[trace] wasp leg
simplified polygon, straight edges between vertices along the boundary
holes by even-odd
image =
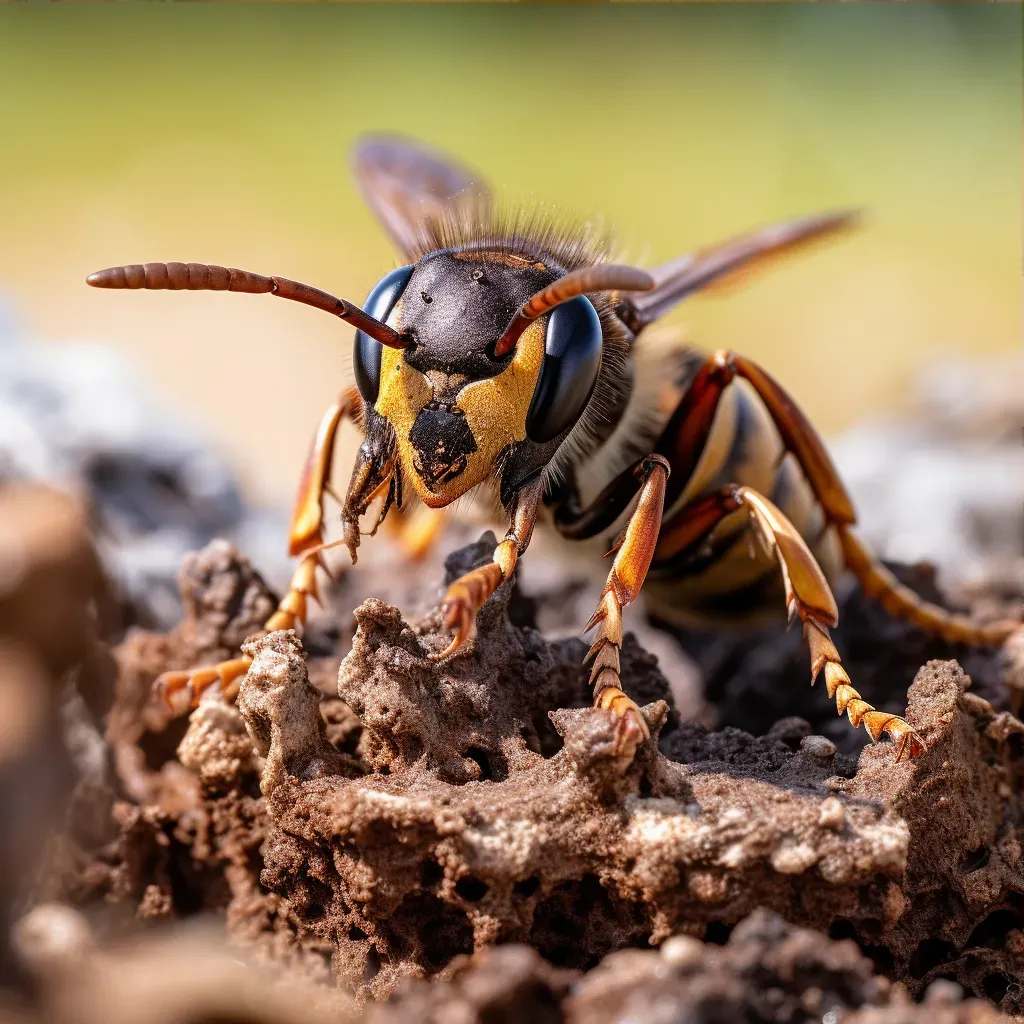
[[[299,485],[289,532],[289,554],[302,556],[289,584],[288,590],[264,626],[267,631],[292,628],[305,622],[309,599],[319,600],[316,577],[317,568],[324,568],[321,554],[326,546],[323,540],[323,497],[329,486],[328,481],[338,428],[345,416],[359,423],[362,401],[356,389],[348,389],[324,414],[311,446]],[[219,683],[222,695],[231,701],[236,696],[242,679],[251,662],[245,655],[205,668],[164,673],[154,683],[154,693],[172,712],[181,713],[197,705],[208,688]]]
[[[825,576],[797,530],[774,504],[758,492],[746,487],[728,487],[684,506],[666,524],[654,555],[659,559],[673,557],[700,546],[724,517],[741,508],[748,510],[754,535],[765,549],[776,557],[783,577],[787,609],[791,622],[799,617],[811,655],[812,685],[823,668],[829,696],[834,697],[840,714],[845,711],[855,728],[863,724],[874,742],[885,732],[893,739],[897,761],[924,752],[925,744],[904,719],[875,709],[862,699],[852,685],[828,631],[838,622],[838,609]]]
[[[625,511],[641,489],[643,482],[643,467],[651,456],[644,456],[625,469],[614,479],[585,507],[580,506],[578,495],[573,488],[567,488],[565,494],[560,494],[554,504],[554,525],[563,536],[573,540],[588,539],[609,528]]]
[[[666,487],[670,469],[664,457],[652,455],[644,459],[638,469],[640,495],[635,509],[613,548],[616,555],[596,611],[584,629],[587,633],[596,626],[599,630],[584,662],[593,660],[590,677],[595,706],[611,712],[617,720],[615,755],[629,761],[640,744],[649,738],[649,730],[638,706],[621,688],[620,669],[620,652],[623,638],[622,609],[636,599],[641,589],[655,551],[661,525]]]
[[[680,496],[704,449],[722,392],[738,376],[750,383],[772,417],[786,447],[795,456],[829,523],[837,529],[846,564],[868,596],[877,600],[894,617],[901,618],[946,641],[980,645],[996,645],[1006,639],[1020,624],[1010,620],[983,627],[920,598],[877,562],[849,528],[857,520],[853,504],[819,434],[789,394],[764,370],[752,361],[727,350],[719,350],[703,365],[666,427],[655,449],[671,460],[675,477],[665,500],[670,505]]]
[[[519,491],[516,496],[511,525],[504,538],[495,549],[492,561],[460,577],[451,583],[442,602],[443,628],[455,630],[452,640],[443,652],[431,656],[431,660],[441,660],[453,654],[465,645],[475,634],[477,614],[487,600],[501,584],[511,576],[520,555],[524,553],[531,539],[539,509],[542,489],[539,477]]]
[[[908,621],[925,632],[937,636],[950,643],[958,643],[976,646],[999,646],[1022,624],[1015,620],[1005,620],[983,625],[926,601],[899,580],[873,557],[861,540],[846,527],[839,527],[838,533],[846,566],[856,577],[863,591],[868,597],[877,601],[892,617]]]
[[[665,428],[654,450],[671,460],[674,478],[666,497],[669,506],[678,499],[697,466],[709,437],[721,396],[736,377],[742,377],[752,385],[775,422],[786,448],[795,455],[828,519],[834,523],[853,523],[856,518],[851,500],[819,435],[789,395],[763,370],[753,362],[727,350],[719,350],[707,360],[696,376]]]

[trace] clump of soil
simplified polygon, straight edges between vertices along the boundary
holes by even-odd
[[[898,766],[884,744],[852,758],[800,718],[782,718],[756,736],[730,726],[715,732],[683,719],[655,659],[630,639],[623,652],[624,687],[642,704],[654,738],[625,762],[612,754],[610,719],[590,704],[579,638],[548,641],[531,625],[538,607],[504,585],[480,615],[477,639],[466,653],[440,663],[430,657],[445,646],[436,611],[411,624],[385,602],[371,598],[356,610],[357,631],[349,654],[308,656],[294,633],[257,634],[273,598],[246,560],[220,541],[187,560],[181,577],[185,620],[168,635],[137,632],[116,649],[117,691],[105,732],[113,758],[106,828],[72,826],[41,894],[86,907],[103,935],[132,934],[141,920],[183,919],[208,910],[222,915],[229,939],[255,960],[316,984],[337,984],[359,1002],[391,996],[426,1006],[499,987],[508,1005],[539,999],[557,1019],[594,1019],[599,1007],[655,1020],[643,1007],[654,991],[683,1008],[720,1006],[725,1019],[818,1019],[832,1008],[880,1008],[933,990],[954,1003],[950,982],[1017,1013],[1023,976],[1020,783],[1023,725],[969,689],[970,680],[954,661],[928,661],[909,690],[907,717],[929,743],[924,757]],[[253,663],[236,707],[209,699],[187,720],[171,720],[148,700],[152,680],[163,669],[225,657],[248,635]],[[782,989],[765,974],[765,950],[779,945],[819,957],[803,976],[781,960]],[[447,579],[487,559],[495,538],[487,535],[448,559]],[[792,924],[856,942],[833,946],[761,913],[766,907]],[[803,666],[786,688],[797,689],[809,691]],[[951,1021],[977,1010],[958,1003]]]
[[[632,949],[612,953],[585,975],[553,968],[528,946],[500,946],[455,963],[443,983],[407,985],[394,1000],[370,1013],[372,1024],[395,1024],[412,1019],[429,1024],[450,1020],[565,1022],[569,1024],[613,1024],[624,1021],[647,1024],[680,1021],[714,1024],[838,1020],[877,1024],[980,1024],[1004,1019],[982,1000],[962,1001],[958,987],[942,981],[929,988],[923,1005],[914,1006],[899,986],[874,973],[873,964],[850,940],[832,941],[811,930],[792,927],[776,914],[761,910],[737,925],[724,946],[680,935],[665,941],[658,952]]]
[[[1006,707],[998,678],[1021,675],[1020,639],[982,661],[986,700],[954,660],[927,660],[906,695],[908,719],[927,741],[928,753],[909,764],[895,764],[887,744],[847,754],[789,707],[762,700],[748,731],[694,724],[653,657],[630,637],[623,651],[623,687],[642,704],[653,738],[627,760],[613,755],[611,719],[591,708],[580,638],[548,640],[534,627],[546,599],[525,600],[507,583],[480,613],[478,637],[466,652],[440,663],[431,658],[446,645],[436,608],[414,622],[377,597],[357,607],[353,646],[316,636],[309,651],[292,632],[259,633],[274,599],[257,573],[230,545],[217,541],[187,561],[180,580],[185,619],[168,635],[136,631],[115,649],[105,704],[89,686],[101,765],[73,792],[61,838],[52,842],[33,897],[66,905],[34,941],[19,947],[23,969],[38,980],[34,1008],[85,1024],[84,978],[98,978],[93,1005],[127,1000],[115,974],[83,968],[91,956],[159,963],[159,949],[136,937],[154,924],[217,914],[236,957],[244,957],[265,1002],[210,1003],[223,987],[215,954],[204,972],[183,971],[164,1020],[191,1019],[278,1020],[277,982],[307,993],[294,1019],[348,1019],[366,1002],[371,1020],[595,1020],[819,1021],[832,1011],[854,1021],[986,1021],[992,1006],[1024,1014],[1024,877],[1021,866],[1024,727]],[[253,663],[235,707],[212,695],[187,719],[172,719],[149,700],[158,673],[229,656],[246,639]],[[831,706],[825,694],[807,686],[807,668],[772,654],[773,636],[747,682]],[[81,908],[90,952],[51,954],[69,904]],[[489,558],[495,539],[489,534],[448,558],[448,580]],[[878,642],[873,663],[865,641],[865,664],[892,687],[893,650]],[[95,661],[96,644],[86,635],[68,655]]]

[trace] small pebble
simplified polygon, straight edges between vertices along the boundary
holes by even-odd
[[[822,827],[837,830],[841,828],[845,822],[845,810],[841,802],[836,797],[829,797],[822,802],[819,814],[819,823]]]
[[[947,1006],[961,1003],[964,997],[964,990],[957,982],[947,979],[937,979],[928,986],[924,996],[924,1004],[931,1006]]]
[[[74,957],[80,956],[93,947],[93,936],[89,925],[84,916],[69,906],[55,902],[40,904],[30,910],[13,926],[11,936],[14,949],[24,966],[32,972],[44,971]]]
[[[803,738],[800,744],[800,749],[811,756],[823,760],[833,759],[837,750],[835,744],[824,736],[816,735],[811,735]]]
[[[782,874],[794,875],[802,873],[815,864],[819,859],[819,854],[812,847],[805,843],[793,843],[789,842],[783,844],[772,853],[770,859],[773,869]]]
[[[682,968],[699,962],[702,956],[704,947],[701,941],[691,936],[679,934],[671,937],[664,942],[660,948],[660,953],[663,959],[673,967]]]

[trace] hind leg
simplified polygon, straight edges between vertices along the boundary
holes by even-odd
[[[882,567],[850,529],[857,519],[852,502],[818,433],[790,395],[758,363],[730,351],[721,349],[707,360],[666,427],[656,450],[669,457],[677,476],[667,498],[669,506],[677,498],[704,448],[721,393],[737,376],[752,385],[776,425],[788,451],[792,452],[831,524],[835,526],[840,538],[846,567],[855,575],[866,595],[878,601],[892,616],[909,621],[924,631],[948,641],[978,645],[998,645],[1021,624],[1009,621],[983,626],[922,599]]]
[[[879,711],[862,699],[852,684],[828,631],[839,620],[836,603],[823,573],[799,533],[775,505],[762,495],[748,487],[729,487],[696,500],[680,509],[664,526],[655,553],[657,559],[673,557],[690,550],[696,550],[726,516],[742,508],[748,512],[753,533],[765,550],[776,558],[783,577],[787,610],[791,622],[798,618],[802,623],[804,636],[810,650],[812,685],[823,670],[829,696],[835,699],[839,714],[845,711],[854,727],[863,726],[875,742],[885,733],[894,741],[896,760],[915,757],[925,750],[924,742],[903,718]]]

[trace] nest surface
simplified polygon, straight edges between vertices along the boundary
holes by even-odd
[[[102,660],[86,631],[75,635],[79,653],[91,651],[88,697],[46,740],[70,752],[63,830],[49,844],[32,895],[38,906],[20,924],[22,969],[46,979],[41,1005],[85,1024],[89,1005],[124,1004],[127,964],[158,988],[161,958],[196,959],[167,1000],[169,1022],[184,1004],[208,1014],[241,955],[255,970],[238,1019],[584,1020],[819,1021],[833,1011],[852,1021],[982,1021],[1024,1011],[1024,893],[1020,784],[1024,728],[1008,708],[1020,645],[974,657],[981,692],[954,659],[929,659],[918,669],[907,698],[907,718],[929,743],[926,755],[897,765],[887,744],[846,754],[796,712],[830,702],[807,684],[807,667],[784,634],[738,650],[732,669],[754,693],[782,691],[779,708],[744,730],[694,724],[652,655],[631,637],[623,650],[623,684],[643,706],[653,737],[626,763],[613,757],[611,720],[589,706],[583,640],[546,638],[534,627],[549,598],[504,585],[484,609],[472,649],[441,664],[429,658],[446,644],[435,609],[412,623],[379,597],[357,607],[354,640],[311,636],[309,652],[292,632],[253,636],[245,647],[255,659],[236,706],[208,699],[187,719],[170,720],[148,700],[153,679],[163,670],[228,656],[264,619],[274,599],[248,562],[224,541],[188,558],[180,580],[185,619],[169,634],[136,631]],[[876,689],[890,679],[889,700],[902,702],[900,673],[930,643],[900,626],[876,638]],[[188,920],[204,913],[218,916],[233,954],[217,939],[152,932],[153,923]],[[432,589],[489,557],[495,539],[488,535],[454,553]],[[77,914],[85,938],[73,957],[53,955],[53,933],[77,933],[60,914]],[[854,593],[844,603],[851,647],[874,615]],[[71,544],[67,573],[93,573]],[[11,915],[26,909],[12,894]]]

